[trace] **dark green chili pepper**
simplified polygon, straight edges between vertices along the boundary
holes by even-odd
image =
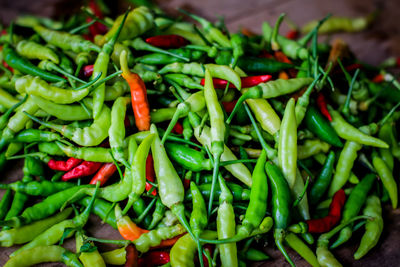
[[[307,128],[316,135],[322,140],[330,144],[338,147],[342,147],[343,145],[339,137],[333,128],[329,123],[318,110],[318,109],[313,106],[309,106],[309,107],[305,115],[304,121]]]
[[[6,215],[8,210],[11,203],[12,197],[12,192],[10,188],[8,188],[6,192],[4,194],[0,202],[0,219],[3,219]],[[4,189],[3,187],[2,189]]]
[[[319,175],[312,185],[310,192],[310,202],[313,206],[314,205],[318,204],[320,200],[328,188],[332,178],[333,171],[335,160],[335,154],[332,150],[328,155],[321,170]]]
[[[285,257],[287,261],[292,265],[290,266],[295,266],[289,257],[283,246],[283,243],[285,235],[285,229],[289,226],[291,215],[290,216],[291,204],[291,193],[288,185],[282,173],[279,168],[271,162],[266,162],[265,169],[267,174],[270,181],[270,184],[272,196],[272,214],[274,218],[274,227],[275,229],[274,234],[275,242],[278,248]]]
[[[192,197],[192,205],[193,207],[189,222],[193,232],[196,237],[199,237],[201,233],[206,227],[208,223],[207,215],[207,211],[205,202],[201,192],[194,182],[190,182],[190,190]]]
[[[47,81],[52,82],[65,82],[65,79],[53,74],[43,70],[39,68],[34,65],[29,61],[19,56],[18,54],[10,45],[6,44],[3,48],[4,61],[11,67],[25,74],[29,74],[35,76],[37,76]]]
[[[56,133],[48,131],[43,131],[36,129],[27,129],[20,132],[14,137],[13,142],[21,142],[25,143],[40,142],[50,142],[61,139],[60,135]]]
[[[155,65],[163,65],[170,64],[176,62],[187,62],[187,60],[184,60],[180,58],[174,57],[170,55],[158,53],[151,53],[153,54],[148,54],[135,59],[136,62],[139,62],[144,64]],[[181,48],[179,49],[175,49],[169,50],[169,52],[175,55],[179,55],[180,57],[189,59],[191,61],[196,61],[200,59],[204,54],[203,52],[199,51]]]
[[[154,211],[152,215],[152,219],[150,224],[148,228],[146,229],[152,229],[161,221],[164,216],[166,208],[162,203],[160,199],[157,199],[155,206],[156,204],[156,206]]]
[[[205,158],[203,153],[194,149],[188,147],[182,144],[174,143],[170,142],[166,142],[165,145],[166,150],[170,158],[187,169],[196,172],[204,170],[212,170],[211,160]]]
[[[359,184],[357,184],[351,192],[344,206],[343,211],[341,223],[346,223],[352,218],[358,215],[359,212],[367,199],[368,193],[371,189],[376,179],[375,174],[368,174],[361,180]],[[341,230],[338,239],[332,244],[331,248],[335,248],[347,241],[351,238],[353,230],[351,226],[347,226]]]
[[[115,229],[117,229],[116,223],[115,214],[112,210],[112,204],[102,199],[97,198],[94,202],[93,205],[92,212],[100,218],[101,218],[103,222],[105,222]],[[85,197],[78,201],[78,203],[86,207],[89,205],[91,197]]]

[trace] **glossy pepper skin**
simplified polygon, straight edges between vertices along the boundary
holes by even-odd
[[[343,214],[341,222],[344,223],[348,222],[349,220],[357,215],[361,209],[367,198],[368,194],[372,187],[377,177],[373,174],[368,174],[361,180],[359,184],[357,184],[350,194],[348,199],[344,207]],[[350,226],[347,226],[341,230],[338,238],[332,245],[332,249],[342,244],[350,239],[352,235],[352,230]]]
[[[188,147],[182,144],[174,143],[170,142],[166,142],[165,145],[166,150],[171,159],[172,160],[183,166],[189,170],[197,172],[204,170],[211,170],[212,166],[210,160],[205,158],[204,154],[194,149]]]
[[[365,224],[365,232],[362,238],[359,246],[357,250],[354,255],[354,259],[360,259],[370,251],[377,243],[383,230],[384,224],[382,216],[382,209],[380,199],[376,196],[372,195],[367,198],[365,207],[363,213],[363,215],[369,216],[373,218],[372,220],[367,220]]]
[[[270,183],[271,190],[272,196],[272,213],[274,220],[274,236],[276,245],[288,261],[294,266],[286,252],[283,247],[283,242],[285,234],[285,231],[289,224],[291,218],[290,214],[291,204],[291,193],[288,185],[282,173],[279,168],[271,162],[267,162],[265,165],[265,170],[269,179]]]
[[[317,178],[314,182],[311,188],[310,193],[310,204],[315,205],[319,202],[321,198],[328,188],[332,178],[333,171],[335,160],[335,154],[332,150],[328,155],[320,172]]]
[[[304,120],[306,127],[316,135],[322,140],[334,146],[342,147],[343,145],[338,135],[329,123],[314,106],[310,106],[306,112]]]
[[[53,74],[46,71],[42,70],[34,65],[29,61],[25,59],[18,55],[18,53],[8,44],[3,47],[3,53],[5,62],[10,66],[15,69],[20,71],[25,74],[28,74],[41,77],[41,78],[46,80],[50,82],[63,82],[66,80],[54,74]]]

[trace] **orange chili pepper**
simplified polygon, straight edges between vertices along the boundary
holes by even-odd
[[[94,185],[98,182],[96,181],[100,181],[100,186],[103,186],[108,180],[115,172],[117,169],[114,163],[105,163],[98,171],[95,176],[94,176],[90,182],[90,184],[94,184]]]
[[[156,249],[172,247],[179,239],[180,238],[184,235],[185,235],[185,233],[180,235],[179,235],[173,238],[161,241],[161,242],[158,246],[152,247],[150,248],[152,249]]]
[[[135,118],[135,122],[137,127],[139,131],[145,131],[150,129],[150,109],[147,97],[147,92],[146,87],[143,81],[138,74],[130,72],[129,68],[127,64],[127,55],[126,51],[121,52],[120,61],[122,71],[122,77],[126,80],[130,87],[132,102],[132,106]]]
[[[148,230],[144,229],[141,228],[134,223],[127,215],[123,216],[122,217],[122,213],[121,209],[118,204],[117,204],[115,208],[115,214],[117,222],[117,227],[119,232],[124,239],[128,240],[133,241],[137,239],[144,233],[150,232]]]
[[[289,75],[284,71],[280,71],[279,73],[279,77],[278,75],[279,79],[289,80],[287,79],[289,79]]]
[[[277,61],[285,63],[292,64],[292,62],[283,52],[279,51],[275,51],[274,56]]]

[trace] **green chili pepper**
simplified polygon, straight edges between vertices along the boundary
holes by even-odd
[[[23,244],[32,240],[37,236],[50,227],[66,219],[72,212],[72,208],[69,208],[51,217],[38,221],[32,223],[21,227],[7,230],[3,230],[0,234],[0,245],[3,247],[10,247],[16,244]]]
[[[286,106],[285,111],[280,130],[279,139],[278,157],[279,163],[285,178],[290,188],[293,188],[295,183],[296,178],[297,160],[297,127],[295,111],[295,102],[292,97],[288,102]]]
[[[204,170],[211,170],[212,166],[210,160],[205,158],[204,154],[194,149],[188,147],[182,144],[174,143],[170,142],[166,142],[165,145],[166,150],[170,158],[174,161],[183,166],[187,169],[196,172]]]
[[[302,145],[298,145],[297,150],[298,151],[297,158],[300,160],[306,159],[319,154],[322,153],[327,153],[331,147],[328,143],[324,142],[319,139],[307,139]]]
[[[184,74],[175,73],[173,74],[168,74],[164,75],[164,79],[168,81],[169,80],[170,80],[178,84],[178,85],[192,89],[198,89],[202,90],[203,88],[203,86],[196,82],[191,78],[188,76]]]
[[[10,260],[3,266],[12,267],[17,267],[29,266],[45,262],[63,262],[66,266],[77,267],[84,267],[80,262],[75,254],[71,252],[60,246],[52,246],[40,246],[29,249],[24,251],[18,255],[10,258]]]
[[[80,189],[86,187],[90,187],[85,185],[86,186],[78,186],[74,187],[61,191],[49,196],[41,202],[34,205],[24,210],[24,212],[19,216],[11,218],[5,221],[0,222],[0,224],[4,226],[19,227],[22,225],[28,224],[35,221],[40,220],[49,216],[53,214],[60,209],[63,204],[74,194]]]
[[[304,93],[298,99],[296,103],[295,109],[297,126],[299,126],[304,118],[309,105],[309,102],[310,96],[314,87],[317,83],[318,82],[321,75],[320,73],[308,87]]]
[[[354,255],[354,258],[358,260],[361,258],[370,250],[376,245],[383,230],[383,226],[382,211],[381,203],[378,197],[373,195],[367,198],[365,207],[363,213],[363,215],[369,216],[373,218],[372,220],[367,220],[365,224],[365,232],[362,238],[359,246],[357,250]]]
[[[190,218],[190,226],[192,229],[194,235],[198,238],[208,223],[207,215],[207,211],[206,204],[202,195],[200,191],[194,182],[190,182],[190,191],[192,195],[193,210],[192,211]],[[199,255],[200,257],[200,252]]]
[[[56,53],[51,49],[47,47],[43,46],[32,41],[28,41],[24,40],[18,43],[16,47],[16,50],[20,55],[30,59],[49,60],[50,60],[56,64],[59,64],[60,60]]]
[[[392,205],[393,209],[397,209],[398,197],[397,184],[394,178],[393,179],[392,171],[386,164],[384,160],[378,156],[376,152],[372,152],[372,162],[375,169],[388,193],[391,200]]]
[[[92,213],[93,213],[102,219],[103,222],[105,222],[115,229],[117,229],[115,215],[115,213],[111,212],[110,212],[112,208],[112,204],[104,200],[100,199],[96,199],[93,204]],[[91,198],[90,197],[86,197],[81,199],[78,203],[82,205],[87,207],[90,203]]]
[[[67,105],[57,104],[51,101],[45,99],[39,96],[31,95],[32,100],[37,106],[51,115],[57,118],[62,120],[69,121],[86,120],[91,118],[90,113],[86,112],[82,105],[77,105],[71,104]]]
[[[318,34],[326,34],[343,31],[346,32],[356,32],[364,30],[371,22],[373,20],[374,14],[366,17],[351,18],[343,17],[336,17],[332,16],[325,21],[318,30]],[[314,29],[318,22],[316,21],[311,21],[302,27],[301,32],[304,33],[310,32],[313,28]]]
[[[10,188],[8,188],[6,192],[4,194],[0,202],[0,219],[3,219],[6,215],[8,210],[11,203],[12,197],[12,192]]]
[[[14,257],[23,251],[29,249],[40,246],[44,246],[52,245],[58,242],[62,238],[65,231],[69,228],[73,230],[79,229],[85,225],[88,219],[93,205],[96,197],[96,191],[94,195],[93,195],[89,204],[82,213],[76,216],[73,219],[65,220],[52,226],[36,237],[31,241],[12,253],[13,258]],[[95,187],[98,189],[99,184]]]
[[[20,192],[28,195],[39,196],[49,196],[57,192],[65,190],[74,186],[75,185],[71,183],[59,182],[51,182],[46,180],[40,181],[42,182],[34,181],[28,182],[26,183],[19,181],[9,184],[0,184],[0,188],[10,188],[16,192]],[[30,158],[29,156],[27,159]]]
[[[169,50],[167,51],[171,54],[156,53],[148,54],[135,59],[135,62],[139,62],[144,64],[155,65],[163,65],[170,64],[176,62],[181,62],[196,61],[200,59],[204,54],[203,52],[181,48],[179,49],[175,49]]]
[[[89,41],[84,39],[81,35],[74,35],[64,32],[52,30],[39,25],[33,26],[33,30],[37,33],[48,43],[64,50],[70,50],[77,53],[84,51],[89,52],[91,51],[100,52],[101,49],[96,45]]]
[[[277,42],[279,45],[283,53],[289,57],[295,59],[307,60],[309,54],[307,49],[306,49],[299,45],[296,41],[288,39],[282,36],[278,35],[277,38]],[[273,29],[268,23],[264,22],[262,26],[263,34],[263,38],[268,42],[271,40]]]
[[[377,177],[373,174],[368,174],[362,179],[360,183],[356,185],[354,189],[351,192],[347,200],[343,209],[342,219],[341,222],[343,223],[347,222],[352,218],[358,214],[364,204],[369,192],[373,185]],[[352,235],[352,231],[351,226],[347,226],[341,230],[338,239],[332,244],[331,248],[335,248],[342,244],[350,239]]]
[[[315,267],[316,266],[320,266],[318,262],[317,258],[313,251],[305,244],[304,244],[302,240],[292,233],[288,233],[285,237],[285,240],[292,249],[293,249],[308,262],[311,266]]]
[[[381,140],[368,135],[364,133],[345,121],[343,117],[340,114],[340,113],[334,110],[330,110],[330,114],[332,115],[332,120],[331,124],[339,136],[344,139],[355,142],[357,142],[360,144],[378,147],[385,148],[390,147],[385,142]]]
[[[165,212],[166,207],[162,204],[161,200],[158,198],[156,202],[156,206],[154,211],[152,215],[152,219],[150,224],[148,228],[148,229],[152,229],[163,219]]]
[[[35,129],[27,129],[20,132],[14,137],[13,142],[31,143],[34,142],[51,142],[57,140],[58,140],[62,137],[59,134],[47,131],[43,131]]]
[[[114,34],[110,36],[109,40],[104,44],[94,64],[93,69],[92,79],[94,79],[97,75],[101,75],[102,78],[105,78],[107,74],[108,64],[110,60],[110,56],[112,52],[115,43],[116,43],[119,36],[122,31],[124,24],[127,19],[129,13],[126,12],[119,24]],[[105,97],[105,85],[104,83],[99,86],[93,91],[93,115],[94,119],[98,119],[101,115],[103,108],[104,101]],[[110,33],[113,29],[108,32]]]
[[[6,108],[10,109],[13,106],[17,104],[18,104],[18,100],[12,95],[8,92],[0,88],[0,104]]]
[[[107,131],[111,124],[111,111],[107,106],[103,106],[102,110],[98,118],[94,120],[90,126],[82,128],[76,128],[66,125],[59,125],[42,121],[31,115],[25,112],[26,116],[39,123],[45,126],[55,130],[59,132],[66,137],[73,141],[79,145],[86,146],[96,146],[100,144],[108,135]]]
[[[32,75],[37,76],[50,82],[63,82],[66,80],[54,74],[53,74],[43,70],[33,65],[32,63],[25,59],[19,56],[18,54],[10,45],[6,44],[3,48],[4,61],[11,67],[25,74],[29,74]]]
[[[110,146],[112,153],[116,160],[122,163],[126,166],[130,166],[125,158],[125,155],[123,147],[123,143],[125,136],[125,126],[124,124],[126,112],[126,108],[127,104],[131,103],[131,97],[120,97],[115,100],[111,112],[111,123],[110,127],[108,131]]]
[[[114,44],[114,48],[112,52],[111,57],[112,61],[120,68],[120,55],[122,51],[126,51],[127,55],[128,62],[128,66],[132,66],[134,63],[134,59],[131,50],[125,45],[121,43],[118,42]]]
[[[38,144],[38,150],[43,153],[54,156],[65,156],[65,153],[59,147],[55,142],[43,142]]]
[[[154,19],[151,10],[144,6],[139,6],[141,7],[136,8],[129,12],[127,16],[125,25],[120,34],[118,38],[119,41],[130,40],[142,34],[152,28],[154,23]],[[119,26],[120,26],[124,16],[120,14],[114,22],[112,27],[102,39],[101,38],[100,44],[102,45],[104,44],[115,36],[115,34],[118,30]]]
[[[335,154],[332,150],[326,158],[323,166],[321,171],[320,171],[319,175],[314,182],[311,188],[310,193],[310,201],[312,205],[314,205],[318,204],[321,198],[324,194],[328,188],[332,178],[334,164],[335,162]]]
[[[82,263],[83,263],[84,267],[94,266],[105,267],[106,265],[102,257],[98,251],[96,247],[94,247],[92,243],[84,243],[91,245],[91,248],[88,252],[83,245],[83,234],[81,231],[77,231],[75,236],[76,244],[76,252],[80,252],[79,259]]]
[[[380,127],[379,132],[379,138],[385,142],[391,147],[393,146],[391,137],[392,135],[392,127],[389,123],[385,123]],[[394,157],[392,153],[390,148],[384,149],[386,148],[379,148],[379,152],[380,156],[384,161],[387,166],[388,166],[390,170],[393,170],[394,166]]]
[[[322,140],[330,144],[335,146],[342,147],[343,145],[338,135],[328,122],[322,115],[315,106],[310,106],[307,111],[305,115],[305,124],[308,129],[316,135]]]
[[[343,149],[341,152],[336,166],[335,173],[329,188],[328,193],[329,196],[333,196],[336,191],[337,191],[345,185],[350,176],[351,170],[353,166],[354,162],[357,157],[357,152],[362,148],[361,144],[351,141],[346,141]]]
[[[294,78],[287,80],[279,79],[274,81],[270,81],[266,83],[262,83],[256,86],[246,89],[242,90],[242,96],[239,98],[235,107],[227,121],[227,122],[231,122],[230,121],[237,110],[237,107],[242,104],[245,100],[249,99],[266,98],[272,98],[283,95],[292,93],[310,84],[313,80],[310,78]]]
[[[290,266],[295,266],[289,257],[285,250],[283,246],[283,242],[285,235],[285,230],[289,225],[290,221],[290,217],[291,195],[289,187],[282,173],[279,168],[271,162],[266,162],[265,169],[267,174],[270,181],[271,190],[272,194],[272,200],[273,204],[272,209],[272,213],[274,217],[275,229],[274,234],[275,242],[278,248],[285,257],[287,261],[292,265]]]

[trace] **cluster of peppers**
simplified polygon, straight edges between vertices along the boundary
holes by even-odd
[[[318,43],[318,34],[363,30],[374,16],[356,19],[329,17],[307,24],[302,30],[304,37],[300,38],[297,28],[285,37],[278,33],[284,14],[273,27],[264,21],[261,36],[244,29],[239,33],[229,33],[223,23],[215,24],[181,9],[201,26],[168,17],[159,10],[155,12],[145,6],[136,7],[113,20],[107,16],[107,10],[103,4],[92,0],[81,12],[63,23],[31,16],[21,17],[1,35],[0,120],[0,166],[3,170],[9,160],[24,158],[23,179],[9,184],[0,184],[0,188],[6,190],[0,202],[0,247],[25,244],[13,252],[5,266],[27,266],[43,262],[62,262],[69,266],[104,266],[108,265],[144,266],[245,266],[250,261],[264,261],[270,258],[259,248],[272,238],[287,261],[295,266],[285,248],[289,246],[312,266],[342,266],[330,251],[348,241],[353,233],[365,225],[365,232],[353,258],[360,259],[376,245],[383,230],[382,202],[390,202],[394,210],[398,204],[397,183],[393,176],[400,154],[395,122],[399,119],[400,83],[384,68],[397,66],[390,60],[378,68],[355,61],[343,40],[332,44]],[[94,237],[83,230],[92,212],[117,231],[124,239],[108,240]],[[76,254],[62,247],[64,240],[74,235],[76,241]],[[118,249],[102,253],[95,247],[96,242],[114,244]],[[43,197],[41,201],[29,204],[33,197]],[[337,234],[337,238],[329,248],[329,241]]]

